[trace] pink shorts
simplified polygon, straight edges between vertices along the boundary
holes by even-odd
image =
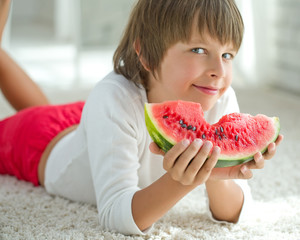
[[[0,174],[7,174],[16,176],[18,179],[32,182],[35,186],[39,186],[38,175],[38,166],[42,154],[49,142],[59,133],[72,125],[79,124],[84,103],[85,102],[77,102],[75,103],[60,105],[48,105],[28,108],[21,111],[12,116],[0,121]]]

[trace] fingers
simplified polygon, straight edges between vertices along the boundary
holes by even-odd
[[[149,146],[150,151],[155,154],[164,156],[165,154],[165,152],[160,148],[159,147],[156,143],[152,142]]]
[[[275,155],[276,151],[276,147],[280,144],[283,139],[283,135],[279,135],[276,141],[272,143],[269,144],[266,152],[263,154],[260,152],[256,153],[254,156],[254,160],[251,161],[245,164],[243,164],[240,170],[240,177],[247,178],[252,177],[252,174],[251,169],[260,169],[264,168],[265,162],[265,160],[269,160],[270,159]]]
[[[203,162],[199,156],[199,162],[197,157],[194,164],[197,166],[193,169],[196,170],[198,166],[198,172],[196,171],[193,172],[195,176],[195,182],[199,184],[203,183],[210,177],[211,173],[215,166],[218,160],[221,149],[218,147],[214,147],[208,159],[206,155],[206,160]],[[208,150],[208,154],[211,149],[212,145],[208,146],[209,152]],[[187,171],[189,170],[188,168]]]
[[[283,135],[278,135],[278,137],[274,143],[270,143],[268,146],[267,151],[263,154],[263,158],[266,160],[269,160],[270,159],[275,155],[276,151],[276,147],[281,143],[283,139]]]
[[[272,143],[269,144],[267,150],[263,155],[263,157],[265,160],[269,160],[270,159],[275,155],[276,151],[276,147],[281,143],[283,139],[283,135],[279,135],[276,141]]]
[[[167,171],[172,168],[175,163],[177,160],[177,159],[189,145],[190,141],[186,139],[182,141],[173,146],[165,155],[163,163],[163,168]]]
[[[195,181],[195,176],[196,176],[206,160],[211,149],[212,145],[210,142],[205,142],[204,145],[201,139],[197,139],[192,143],[191,144],[189,148],[180,156],[176,163],[176,164],[173,169],[173,175],[175,180],[179,181],[184,185],[190,185],[194,183]]]
[[[275,142],[276,146],[277,146],[281,143],[284,138],[284,136],[280,134],[279,133],[278,137]]]
[[[242,165],[240,169],[238,178],[241,179],[248,179],[252,178],[253,174],[249,167],[246,165]]]
[[[262,156],[261,152],[259,152],[254,155],[254,159],[253,160],[248,162],[244,164],[243,164],[246,168],[250,170],[251,169],[260,169],[264,168],[266,157],[265,159],[265,154],[263,155]],[[244,169],[244,173],[241,168],[241,172],[244,174],[245,171],[246,173],[246,169]]]
[[[274,143],[270,143],[267,149],[267,150],[263,155],[264,159],[267,160],[271,159],[275,154],[276,152],[276,144]]]
[[[262,169],[264,166],[265,160],[270,160],[276,153],[276,147],[280,144],[283,139],[283,135],[279,135],[276,141],[272,143],[269,144],[267,148],[267,151],[263,154],[259,152],[254,155],[254,161],[251,161],[247,163],[247,166],[251,169]]]
[[[277,146],[281,143],[283,139],[283,135],[279,135],[275,143],[270,143],[268,146],[267,150],[263,155],[259,152],[254,155],[254,159],[253,160],[243,164],[231,167],[223,168],[214,168],[210,176],[211,180],[212,179],[249,179],[253,177],[252,169],[260,169],[264,168],[265,162],[265,160],[267,160],[271,158],[275,155]]]
[[[177,159],[176,166],[174,166],[174,170],[178,172],[184,172],[185,170],[191,162],[193,162],[194,157],[196,156],[203,144],[202,140],[200,139],[196,139],[196,140],[192,142],[188,148],[183,152],[181,156]]]
[[[202,139],[197,139],[190,144],[191,145],[186,146],[187,142],[181,142],[180,144],[176,144],[170,151],[166,153],[164,160],[164,169],[169,172],[174,180],[179,182],[184,185],[190,185],[194,184],[198,185],[204,183],[209,177],[218,159],[220,152],[220,147],[214,147],[213,149],[213,144],[209,141],[203,143]]]
[[[204,183],[208,178],[223,179],[249,179],[253,177],[252,169],[260,169],[264,168],[265,160],[271,159],[276,154],[276,147],[280,144],[283,139],[283,135],[279,135],[275,143],[269,143],[267,150],[263,155],[259,152],[254,155],[254,160],[238,166],[221,169],[214,169],[214,167],[217,162],[220,152],[220,147],[213,147],[212,143],[207,140],[204,144],[201,139],[197,139],[190,144],[189,140],[185,140],[175,145],[165,154],[154,143],[150,145],[150,150],[154,153],[159,154],[164,156],[163,166],[165,170],[169,172],[174,180],[181,182],[183,185],[200,184]]]
[[[189,175],[194,178],[198,173],[203,172],[210,172],[211,170],[210,166],[213,164],[209,164],[213,161],[207,161],[207,158],[213,146],[211,142],[205,142],[201,150],[195,157],[193,160],[186,169],[185,173],[188,175]],[[217,156],[220,151],[218,146],[214,150],[209,158],[210,159],[215,158],[216,154]],[[215,163],[213,166],[214,167]]]

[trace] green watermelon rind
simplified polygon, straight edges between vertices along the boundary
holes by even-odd
[[[150,105],[145,104],[145,120],[147,129],[153,141],[165,152],[169,151],[176,143],[177,142],[174,142],[166,136],[163,136],[161,133],[153,123],[155,121],[153,117],[148,115],[152,114],[150,113],[152,112],[148,110],[148,106]],[[214,166],[217,168],[229,167],[239,165],[245,163],[254,159],[254,155],[257,153],[255,151],[254,153],[246,156],[240,157],[242,156],[236,157],[230,157],[226,155],[220,155],[220,156],[216,165]],[[268,144],[266,144],[267,146],[260,150],[262,154],[266,152],[269,144],[276,141],[280,131],[280,122],[278,117],[273,117],[272,119],[274,123],[274,126],[276,130],[274,136],[271,141],[270,140]]]

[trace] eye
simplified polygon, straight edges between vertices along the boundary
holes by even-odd
[[[202,48],[194,48],[193,47],[192,52],[199,54],[204,54],[205,52],[206,51]]]
[[[225,53],[221,56],[227,60],[230,60],[234,58],[235,57],[231,54],[229,53]]]

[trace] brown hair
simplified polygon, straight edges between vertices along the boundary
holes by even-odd
[[[243,35],[244,27],[242,18],[234,0],[139,0],[132,11],[128,24],[120,43],[114,54],[113,60],[115,72],[122,75],[129,80],[134,82],[138,85],[141,84],[147,89],[148,70],[146,72],[139,59],[140,55],[146,63],[150,71],[154,74],[154,71],[158,69],[164,55],[168,48],[180,41],[186,42],[190,39],[194,18],[198,15],[198,25],[200,36],[207,29],[211,37],[218,39],[221,44],[232,43],[234,47],[238,50],[241,44]],[[134,45],[137,40],[140,46],[139,57],[135,50]]]

